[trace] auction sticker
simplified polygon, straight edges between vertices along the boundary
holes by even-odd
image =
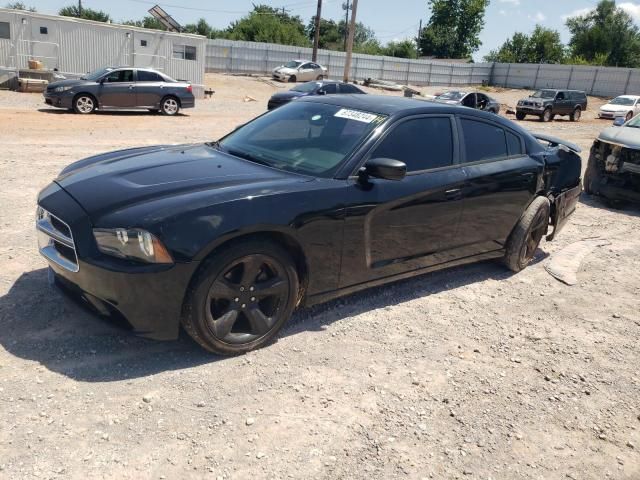
[[[348,119],[365,123],[370,123],[374,121],[379,115],[348,109],[341,109],[333,115],[336,117]]]

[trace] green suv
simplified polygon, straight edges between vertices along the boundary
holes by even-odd
[[[587,109],[587,97],[585,91],[569,90],[543,89],[537,91],[530,96],[519,101],[516,110],[516,118],[521,121],[528,115],[533,115],[538,116],[541,121],[548,122],[553,120],[556,115],[569,116],[571,121],[579,121],[582,113]]]

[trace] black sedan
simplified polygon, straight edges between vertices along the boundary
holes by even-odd
[[[516,272],[528,266],[543,236],[553,239],[575,207],[580,190],[581,161],[575,146],[547,136],[536,138],[512,122],[485,112],[404,98],[366,95],[308,97],[262,115],[216,142],[193,145],[145,147],[98,155],[69,165],[38,197],[37,225],[40,252],[46,257],[56,282],[82,298],[102,314],[124,316],[137,334],[156,339],[174,339],[181,325],[201,346],[215,352],[232,355],[257,348],[272,340],[298,305],[311,305],[358,290],[435,270],[487,259],[502,259],[508,268]]]
[[[313,81],[301,84],[287,91],[275,93],[268,101],[268,110],[271,110],[287,103],[295,99],[307,96],[334,94],[364,94],[366,93],[353,84],[337,81],[322,80],[324,81]]]

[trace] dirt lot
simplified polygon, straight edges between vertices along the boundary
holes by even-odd
[[[0,92],[0,298],[0,478],[98,478],[165,479],[316,478],[640,479],[640,216],[637,209],[613,210],[586,196],[568,226],[554,243],[543,243],[532,266],[516,276],[494,262],[449,270],[352,296],[298,314],[274,345],[238,358],[219,358],[208,355],[187,338],[165,344],[142,340],[90,314],[48,286],[44,260],[38,255],[33,224],[36,195],[67,163],[95,153],[137,145],[192,142],[213,139],[262,112],[274,87],[252,79],[212,75],[207,81],[218,93],[181,117],[168,118],[143,113],[112,113],[83,117],[45,108],[39,95]],[[545,272],[545,265],[570,244],[593,237],[604,241],[584,258],[575,287],[562,284]],[[593,119],[598,100],[591,99],[590,110],[579,124],[524,122],[527,128],[551,132],[588,148],[596,134],[609,123]],[[493,94],[502,102],[513,105],[524,92],[506,91]],[[244,103],[247,93],[259,101]]]

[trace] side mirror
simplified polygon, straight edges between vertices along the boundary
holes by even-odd
[[[101,84],[101,85],[105,83],[106,81],[106,77],[104,77],[99,80],[99,84]]]
[[[319,90],[318,93],[318,95],[325,95],[328,93],[324,90]]]
[[[406,175],[406,164],[398,160],[387,158],[376,158],[374,159],[370,159],[361,170],[361,174],[371,177],[397,181],[402,180]]]

